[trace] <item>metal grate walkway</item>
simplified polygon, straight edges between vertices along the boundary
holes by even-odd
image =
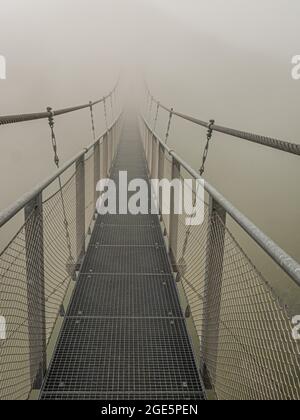
[[[181,311],[176,288],[157,216],[108,215],[102,217],[98,217],[71,303],[67,312],[62,330],[40,397],[44,400],[83,400],[126,400],[137,399],[150,400],[203,399],[203,394],[184,318]],[[147,168],[142,146],[137,129],[125,128],[111,176],[117,180],[119,170],[128,170],[128,179],[136,177],[147,179]]]

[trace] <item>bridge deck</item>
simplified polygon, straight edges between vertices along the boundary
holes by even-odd
[[[200,382],[169,262],[157,216],[110,215],[98,217],[87,252],[85,260],[65,319],[60,337],[41,394],[41,399],[47,400],[62,399],[97,399],[101,400],[160,399],[199,399],[203,398]],[[148,179],[145,158],[137,130],[129,127],[124,130],[111,177],[117,179],[119,170],[128,170],[128,179],[137,177]]]

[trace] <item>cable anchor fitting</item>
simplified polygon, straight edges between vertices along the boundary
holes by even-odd
[[[55,114],[52,108],[51,107],[47,107],[47,112],[50,114],[48,118],[48,122],[51,130],[51,136],[52,146],[54,154],[54,162],[57,167],[59,167],[59,159],[57,151],[57,147],[56,138],[54,130],[55,122],[54,120]]]
[[[209,150],[210,142],[212,138],[213,132],[213,127],[215,124],[215,120],[211,119],[209,122],[208,126],[207,135],[207,140],[203,155],[202,161],[202,165],[200,169],[199,168],[200,176],[201,176],[204,174],[205,170],[205,164],[208,156]]]
[[[93,139],[96,140],[96,138],[95,123],[94,118],[93,105],[94,105],[92,101],[90,101],[89,104],[90,109],[91,121],[92,131]]]
[[[155,132],[158,120],[160,106],[160,102],[157,102],[157,106],[155,118],[154,122],[153,131]]]

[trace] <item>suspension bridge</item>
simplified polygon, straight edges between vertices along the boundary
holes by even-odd
[[[118,183],[118,172],[127,171],[129,181],[139,178],[150,184],[150,179],[205,179],[205,166],[213,133],[217,132],[300,156],[300,145],[219,126],[213,121],[207,122],[185,115],[163,105],[146,89],[144,106],[139,115],[129,116],[122,111],[118,84],[107,96],[94,102],[61,110],[0,117],[0,125],[20,123],[43,119],[49,123],[56,172],[0,213],[0,230],[9,232],[10,238],[2,247],[0,258],[0,315],[6,319],[6,338],[0,341],[0,399],[84,400],[204,400],[211,397],[223,400],[300,400],[300,344],[292,335],[294,324],[286,304],[280,300],[271,286],[272,280],[263,276],[232,233],[228,223],[229,218],[277,265],[280,272],[300,287],[300,265],[268,237],[209,183],[205,180],[204,221],[200,226],[186,226],[185,215],[176,215],[174,192],[170,197],[170,214],[136,214],[99,215],[96,210],[98,181],[108,177]],[[84,112],[90,113],[93,142],[70,160],[61,165],[57,146],[55,121],[66,114]],[[200,172],[196,171],[167,145],[173,118],[182,118],[207,130],[207,139]],[[155,130],[158,114],[162,108],[168,115],[166,138],[161,139]],[[98,137],[96,133],[94,108],[102,104],[106,127],[105,132]],[[195,187],[193,194],[195,199],[198,192]]]

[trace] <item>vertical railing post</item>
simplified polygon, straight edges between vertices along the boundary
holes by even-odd
[[[203,307],[203,323],[201,345],[201,373],[207,389],[213,388],[216,379],[220,321],[221,307],[221,299],[225,237],[226,211],[210,196],[209,207],[209,220],[207,238],[206,265]]]
[[[154,180],[157,176],[158,155],[157,150],[157,144],[158,142],[155,136],[153,136],[152,139],[152,158],[151,175]]]
[[[150,156],[150,147],[151,137],[152,135],[150,131],[149,131],[147,139],[147,158],[148,168],[149,170]]]
[[[147,162],[148,160],[148,140],[149,132],[147,128],[146,129],[145,140],[144,149]]]
[[[113,160],[113,131],[111,128],[110,133],[110,147],[111,145],[110,150],[110,172],[111,172]]]
[[[114,156],[115,158],[118,149],[117,136],[117,128],[116,124],[113,128],[114,136]]]
[[[45,375],[47,365],[46,350],[47,343],[46,334],[45,298],[44,269],[44,249],[43,226],[43,215],[42,192],[37,197],[27,204],[25,208],[25,232],[26,254],[27,287],[28,307],[28,327],[29,341],[28,339],[29,351],[30,376],[33,389],[40,389]]]
[[[153,164],[154,159],[153,155],[154,149],[154,135],[151,135],[150,142],[150,156],[149,169],[150,177],[153,177]]]
[[[95,143],[94,148],[94,207],[96,210],[96,205],[98,198],[98,193],[96,189],[97,185],[100,180],[100,140],[99,140]]]
[[[107,178],[108,174],[108,139],[107,132],[104,136],[103,141],[103,177],[106,178]]]
[[[116,125],[114,125],[112,129],[113,129],[113,133],[114,145],[114,158],[115,158],[117,151],[117,132]]]
[[[149,173],[151,176],[152,162],[152,155],[153,139],[153,134],[151,133],[149,133],[148,148],[148,167]]]
[[[174,188],[171,188],[171,197],[170,210],[169,233],[169,252],[172,264],[175,272],[176,270],[177,243],[178,239],[178,222],[179,218],[178,214],[175,214],[176,206],[175,200],[176,194]],[[176,159],[172,156],[172,172],[171,177],[172,181],[180,178],[180,169],[181,171],[180,165]]]
[[[110,129],[108,132],[108,174],[110,173],[112,161],[112,133]]]
[[[165,156],[165,152],[163,147],[159,142],[158,151],[159,156],[158,159],[158,179],[161,181],[164,177],[164,168]],[[163,195],[162,188],[160,188],[159,191],[159,208],[161,217],[162,217],[163,201]]]
[[[77,248],[77,252],[78,260],[80,263],[85,253],[85,159],[83,154],[76,162],[76,230]]]
[[[146,126],[147,125],[143,125],[143,136],[142,140],[143,140],[144,151],[146,152],[146,141],[148,130]]]
[[[111,128],[112,144],[112,161],[113,163],[115,152],[115,134],[114,127]]]

